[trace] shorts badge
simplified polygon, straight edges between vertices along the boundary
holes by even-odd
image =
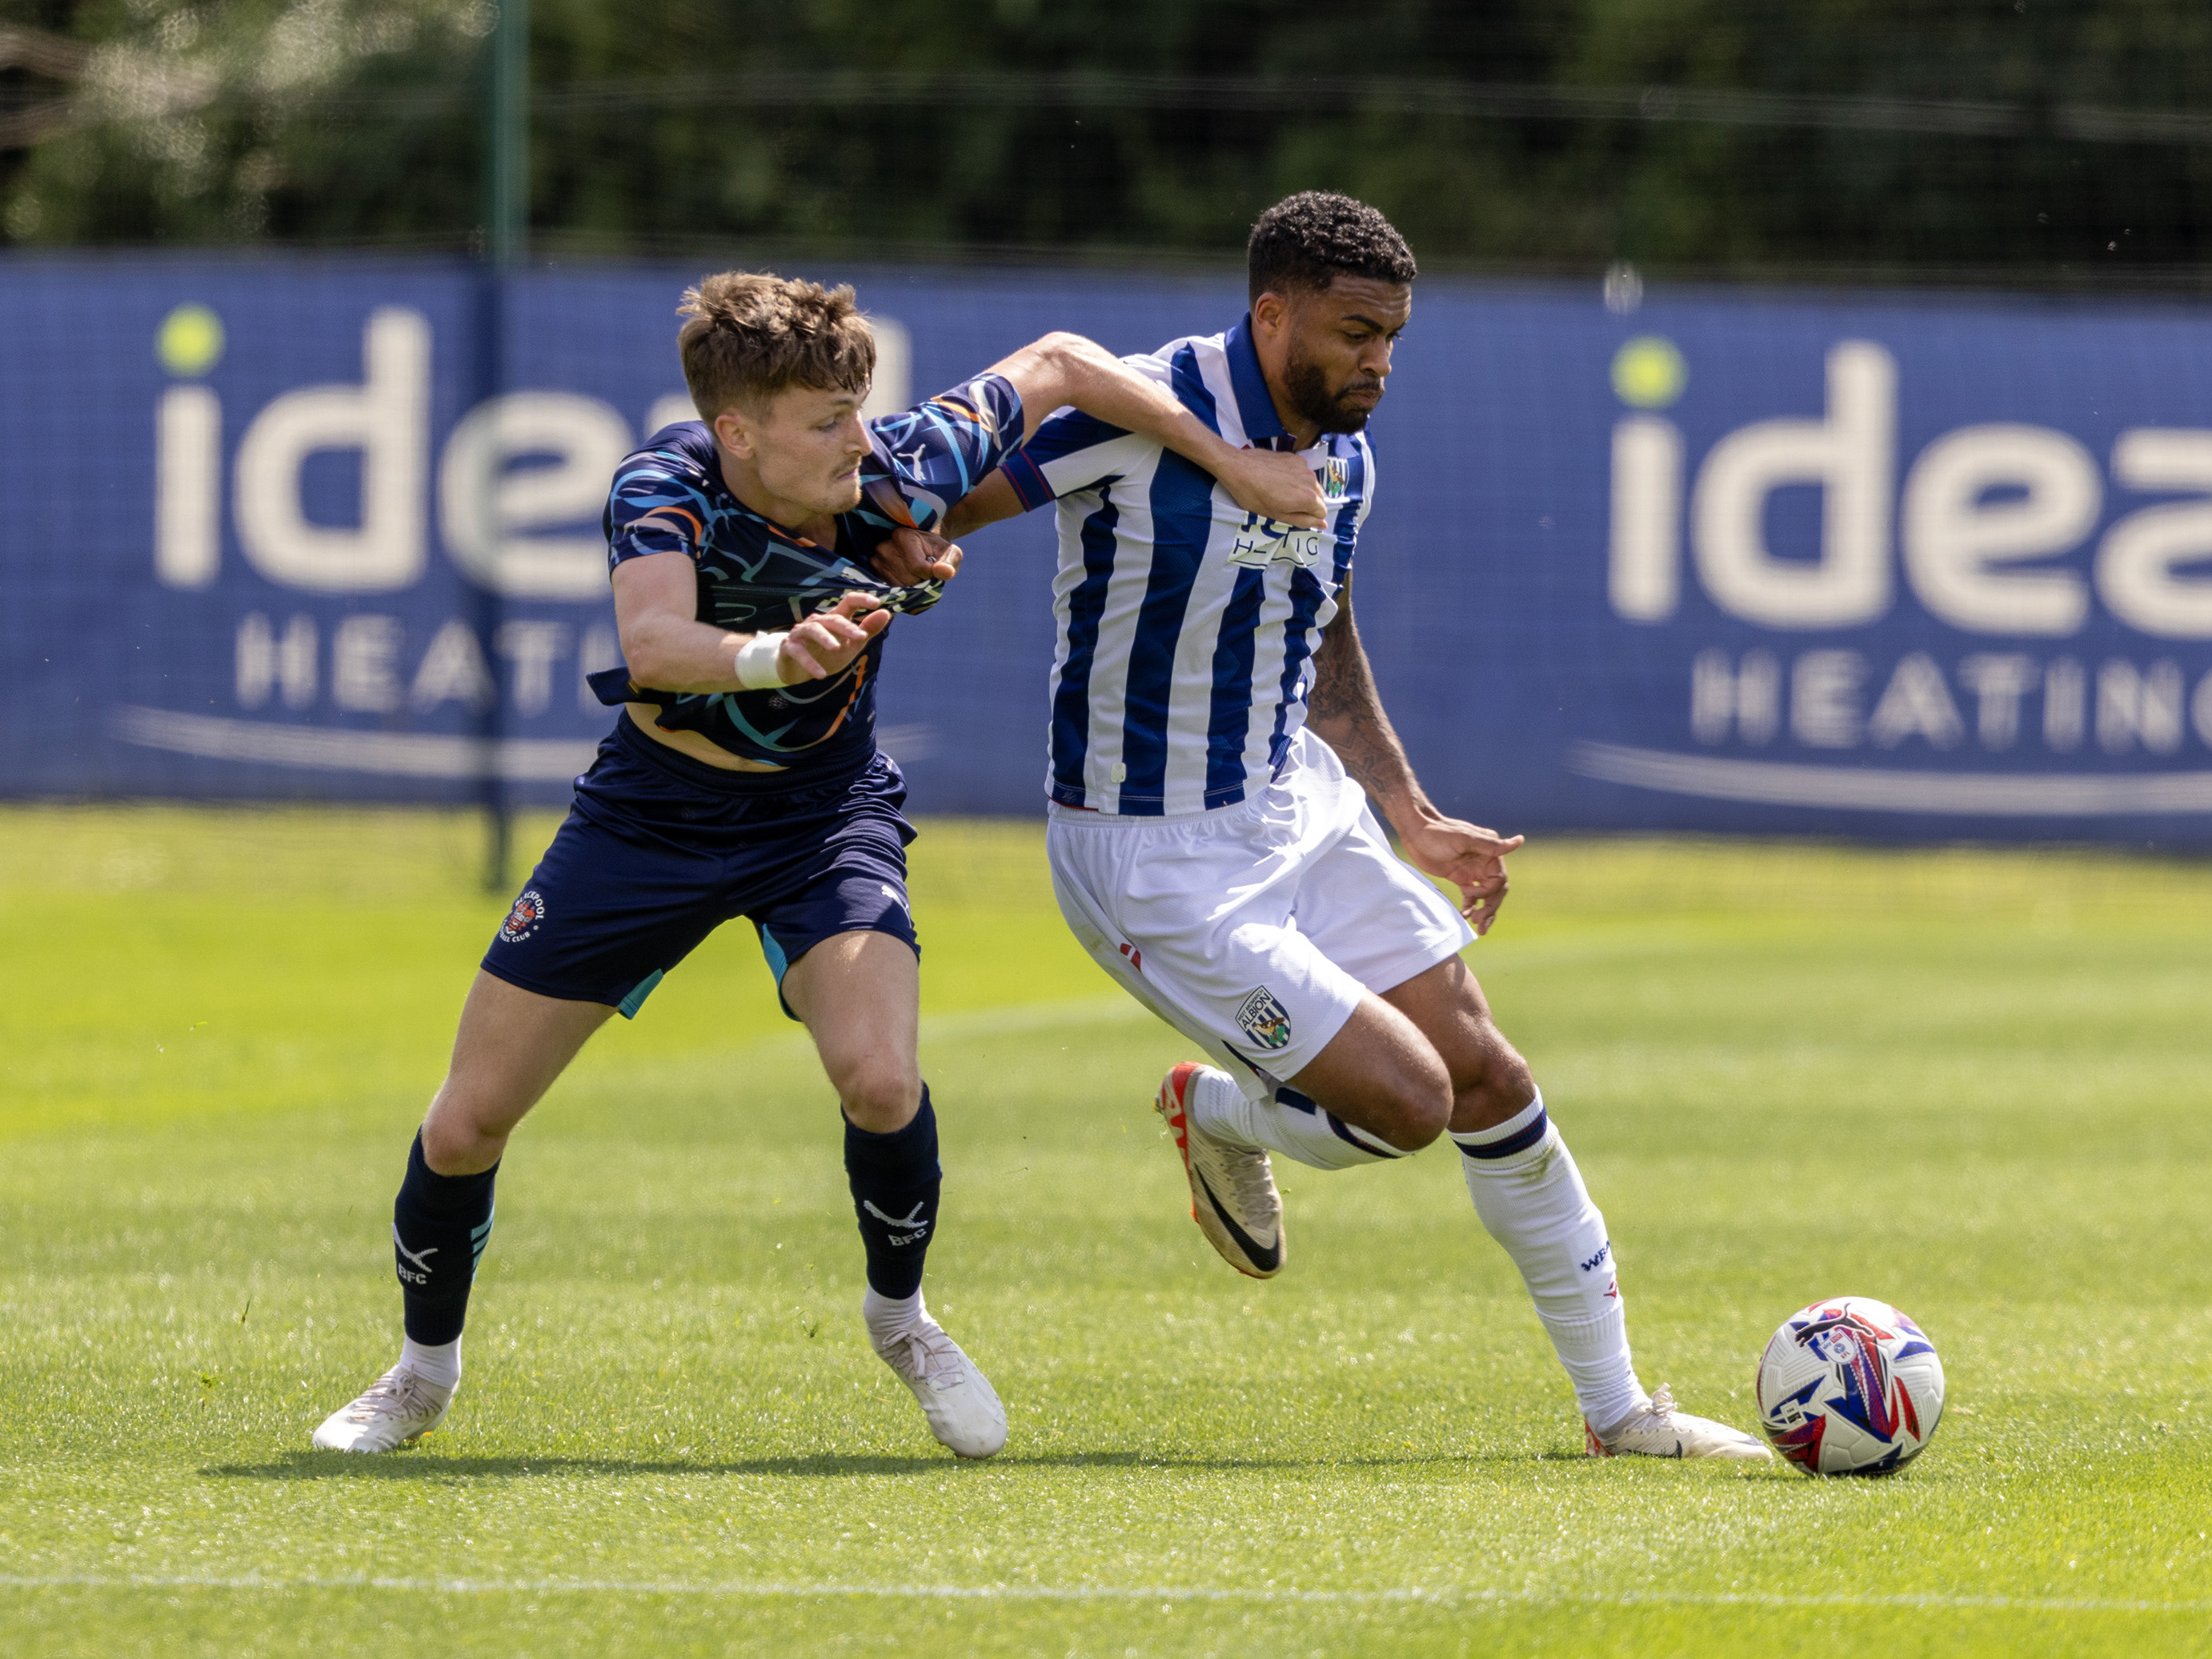
[[[1286,1010],[1264,986],[1250,993],[1237,1007],[1237,1022],[1248,1036],[1263,1048],[1273,1052],[1285,1048],[1291,1040],[1291,1023]]]
[[[500,929],[500,937],[503,942],[519,943],[533,934],[546,916],[546,907],[541,894],[535,888],[526,890],[518,897]]]

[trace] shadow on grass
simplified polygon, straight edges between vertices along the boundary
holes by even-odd
[[[810,1455],[730,1460],[669,1458],[453,1455],[416,1449],[388,1456],[309,1450],[292,1452],[271,1462],[205,1466],[198,1472],[204,1479],[292,1480],[394,1480],[546,1476],[776,1476],[809,1479],[921,1474],[957,1468],[961,1462],[947,1454],[899,1455]],[[1549,1454],[1515,1454],[1342,1457],[1275,1456],[1187,1456],[1128,1451],[1001,1455],[990,1461],[992,1468],[1251,1472],[1520,1464],[1542,1462]]]

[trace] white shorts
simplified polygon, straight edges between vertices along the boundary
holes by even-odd
[[[1476,936],[1439,891],[1395,854],[1360,791],[1322,740],[1301,731],[1283,776],[1254,800],[1183,817],[1128,817],[1054,807],[1047,842],[1058,902],[1078,940],[1133,996],[1207,1052],[1255,1100],[1308,1066],[1352,1015],[1364,991],[1387,992],[1463,950]]]

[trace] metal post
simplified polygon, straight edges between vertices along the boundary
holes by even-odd
[[[479,397],[495,399],[507,391],[510,371],[507,337],[508,277],[526,257],[528,222],[528,0],[497,0],[496,21],[489,42],[483,171],[483,255],[477,314]],[[497,759],[503,732],[503,698],[495,686],[495,695],[479,725],[486,761],[481,783],[487,834],[484,884],[488,891],[502,895],[507,888],[514,817]],[[479,635],[495,647],[502,610],[501,595],[488,587],[478,595]],[[483,520],[498,534],[496,512],[487,512]]]
[[[490,40],[490,82],[487,109],[485,204],[486,258],[497,269],[511,267],[526,258],[528,215],[528,0],[499,0],[495,26]]]

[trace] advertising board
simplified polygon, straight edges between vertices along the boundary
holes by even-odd
[[[1356,571],[1357,614],[1393,716],[1438,801],[1502,828],[1745,830],[1913,838],[2089,838],[2183,848],[2212,842],[2212,317],[2185,306],[1705,290],[1657,295],[1619,316],[1590,285],[1496,285],[1425,279],[1374,433],[1378,483]],[[619,660],[597,519],[613,465],[640,437],[689,412],[674,356],[674,305],[691,268],[533,269],[495,290],[477,269],[439,260],[78,258],[0,262],[0,565],[6,584],[0,790],[13,795],[472,801],[493,778],[511,799],[558,802],[611,720],[582,677]],[[895,626],[883,689],[884,743],[909,774],[916,811],[1031,814],[1042,805],[1053,524],[1046,513],[977,534],[945,605]],[[1074,328],[1122,352],[1228,325],[1243,306],[1235,279],[852,267],[803,273],[855,283],[880,328],[877,408],[901,407],[1052,328]]]

